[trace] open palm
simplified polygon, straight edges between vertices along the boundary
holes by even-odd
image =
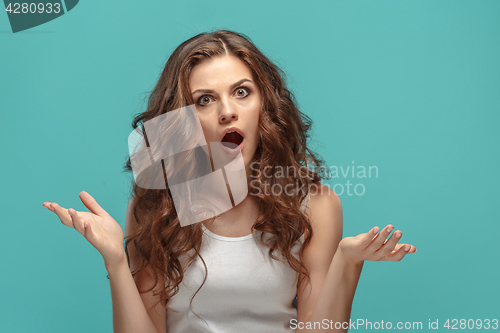
[[[396,230],[388,240],[388,236],[394,228],[390,223],[377,234],[379,228],[377,227],[372,228],[369,232],[360,234],[353,237],[346,237],[340,241],[339,248],[348,259],[355,262],[358,262],[366,260],[375,261],[400,261],[406,254],[416,252],[416,247],[410,244],[398,244],[402,234],[401,230]]]
[[[124,254],[123,241],[124,239],[122,227],[103,209],[89,193],[83,191],[78,195],[83,203],[91,212],[80,212],[71,208],[66,209],[53,202],[44,202],[43,206],[55,213],[64,225],[75,229],[87,239],[99,252],[106,263],[113,263],[118,262],[124,259]]]

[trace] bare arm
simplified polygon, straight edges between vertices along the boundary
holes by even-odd
[[[154,325],[146,310],[128,266],[126,260],[123,264],[111,267],[105,266],[109,274],[110,286],[113,310],[113,330],[115,333],[142,332],[158,333],[160,332]]]
[[[320,185],[318,191],[312,191],[308,206],[308,212],[313,230],[313,236],[309,245],[305,250],[303,260],[310,273],[311,284],[300,286],[298,293],[297,333],[314,332],[331,332],[323,327],[323,320],[337,322],[349,321],[352,302],[363,264],[353,265],[346,261],[338,249],[339,244],[342,238],[343,227],[342,206],[340,199],[335,192],[324,185]],[[313,329],[315,322],[317,330]]]
[[[297,330],[297,332],[303,333],[310,332],[324,332],[325,330],[320,324],[324,323],[324,319],[328,319],[329,330],[326,331],[344,332],[348,332],[352,303],[363,266],[363,262],[354,264],[345,259],[341,251],[336,251],[323,284],[311,315],[308,320],[312,328],[310,329]],[[314,322],[317,325],[315,330]]]
[[[124,235],[122,227],[103,209],[99,205],[91,195],[83,190],[79,195],[84,205],[92,212],[81,212],[70,208],[66,209],[56,203],[44,202],[43,206],[56,214],[64,225],[75,229],[81,234],[97,249],[104,259],[105,266],[109,274],[113,311],[113,325],[115,333],[166,333],[166,311],[157,300],[157,296],[153,296],[153,292],[140,294],[139,290],[149,289],[152,282],[149,267],[134,278],[131,273],[135,266],[136,260],[135,248],[129,246],[130,261],[131,267],[129,268],[123,246]],[[133,231],[137,223],[133,217],[132,210],[135,200],[130,200],[127,210],[125,232],[126,236]]]
[[[311,286],[300,288],[298,294],[297,333],[328,332],[348,332],[352,303],[365,260],[380,261],[386,260],[399,261],[408,253],[416,253],[416,248],[409,244],[397,244],[403,233],[399,230],[395,231],[391,237],[386,239],[394,228],[390,223],[377,234],[379,228],[375,227],[368,232],[352,237],[342,238],[342,208],[340,200],[336,194],[326,187],[320,193],[312,196],[308,205],[314,234],[308,247],[304,252],[304,263],[310,271],[311,277]],[[325,329],[324,323],[328,323],[328,329]]]
[[[136,253],[132,243],[129,246],[130,261],[131,267],[128,266],[125,251],[123,251],[123,259],[120,263],[111,265],[106,264],[106,268],[109,274],[111,294],[113,307],[113,328],[115,333],[135,333],[139,332],[150,333],[166,333],[166,311],[159,302],[156,306],[157,296],[153,296],[152,291],[147,293],[140,294],[139,290],[149,289],[153,282],[151,272],[149,268],[142,272],[134,279],[131,272],[135,268],[136,262]],[[129,203],[127,210],[125,233],[126,236],[133,231],[137,223],[133,215],[132,210],[134,202],[133,198]]]

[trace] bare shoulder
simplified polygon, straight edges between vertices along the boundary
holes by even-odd
[[[341,237],[342,233],[343,220],[342,205],[340,198],[334,191],[327,186],[322,184],[316,184],[318,185],[311,186],[309,199],[307,204],[307,208],[306,212],[309,216],[314,233],[325,233],[336,238]]]
[[[331,189],[327,186],[323,184],[319,183],[320,184],[315,184],[310,187],[310,197],[308,202],[316,206],[322,206],[326,207],[332,205],[332,204],[338,208],[341,208],[341,201],[338,195]],[[309,203],[308,206],[309,208]]]

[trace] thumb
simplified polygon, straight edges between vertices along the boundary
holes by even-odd
[[[90,194],[85,191],[81,191],[83,192],[80,192],[79,196],[84,205],[93,213],[101,217],[105,217],[110,215],[96,202],[96,201]]]
[[[92,244],[93,244],[94,236],[92,227],[90,222],[88,221],[84,221],[84,232],[83,234],[86,239]]]

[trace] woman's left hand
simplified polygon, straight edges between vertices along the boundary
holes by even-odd
[[[377,234],[379,228],[377,227],[372,228],[368,233],[360,234],[354,237],[344,237],[339,244],[338,251],[348,260],[355,263],[359,263],[366,260],[375,261],[400,261],[406,254],[416,252],[416,247],[410,244],[397,244],[403,234],[400,230],[396,230],[388,240],[388,236],[394,228],[390,223]]]

